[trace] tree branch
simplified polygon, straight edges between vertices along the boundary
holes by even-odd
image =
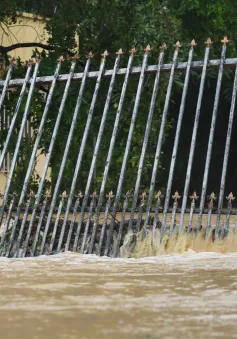
[[[68,54],[70,56],[75,56],[73,55],[77,54],[70,50],[62,48],[59,46],[48,45],[46,44],[35,42],[29,42],[25,43],[19,43],[13,44],[9,46],[0,46],[0,53],[5,54],[15,49],[22,48],[33,47],[37,47],[50,51],[55,50],[59,50],[63,52]]]

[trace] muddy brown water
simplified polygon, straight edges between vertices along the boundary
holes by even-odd
[[[1,288],[0,301],[0,338],[49,338],[112,339],[193,338],[237,338],[237,244],[235,236],[214,245],[207,245],[202,238],[191,241],[184,236],[177,241],[172,240],[167,248],[168,254],[139,258],[119,258],[115,259],[67,252],[58,255],[19,259],[0,258],[0,284]]]

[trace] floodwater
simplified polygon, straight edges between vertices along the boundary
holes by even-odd
[[[199,249],[197,241],[195,246],[176,246],[173,241],[174,249],[173,254],[169,246],[169,254],[165,254],[140,258],[118,258],[98,257],[94,255],[83,255],[69,252],[58,255],[19,259],[0,258],[0,284],[1,288],[0,301],[0,338],[53,338],[108,339],[197,338],[237,338],[237,254],[234,250],[232,241],[230,248],[222,242],[210,248],[214,252],[202,252],[203,246],[201,240]],[[190,245],[190,240],[184,238],[183,242]]]

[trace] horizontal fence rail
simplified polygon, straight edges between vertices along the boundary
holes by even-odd
[[[0,215],[0,256],[20,257],[59,253],[63,251],[70,251],[115,257],[119,256],[128,239],[136,239],[137,234],[160,234],[160,240],[181,234],[190,234],[197,237],[202,232],[204,238],[223,239],[237,231],[237,212],[234,194],[227,191],[229,163],[233,146],[231,142],[235,120],[237,85],[237,58],[226,58],[228,39],[224,36],[220,59],[210,60],[212,40],[207,38],[203,61],[194,61],[196,42],[191,41],[187,62],[179,62],[181,43],[175,43],[172,63],[164,63],[167,46],[163,43],[156,65],[148,65],[152,52],[149,45],[145,48],[141,67],[134,65],[136,50],[131,49],[126,68],[119,68],[126,57],[121,49],[116,54],[112,70],[106,70],[109,53],[104,51],[98,71],[91,71],[94,56],[90,51],[83,72],[76,73],[78,64],[76,56],[71,62],[68,74],[61,74],[65,59],[59,57],[53,76],[38,76],[43,61],[39,59],[28,64],[24,79],[12,79],[16,65],[13,59],[4,79],[0,83],[1,95],[0,99],[1,131],[0,174],[7,184],[2,185]],[[211,160],[217,156],[219,182],[211,183],[213,169]],[[226,80],[233,93],[223,100]],[[36,165],[39,160],[39,155],[43,155],[41,174],[36,173]],[[43,96],[37,84],[49,86]],[[220,134],[222,142],[220,149],[215,148]],[[213,97],[205,100],[211,85]],[[198,177],[195,168],[200,158],[201,162]],[[202,134],[204,125],[206,133]]]

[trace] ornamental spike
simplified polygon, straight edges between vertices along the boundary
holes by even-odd
[[[152,49],[151,48],[149,44],[148,44],[144,50],[144,51],[146,54],[151,52]]]
[[[208,37],[207,41],[203,42],[208,46],[206,47],[210,47],[211,43],[212,45],[213,43],[210,37]]]
[[[227,44],[230,40],[228,40],[227,36],[224,36],[223,40],[220,41],[222,42],[225,47]]]

